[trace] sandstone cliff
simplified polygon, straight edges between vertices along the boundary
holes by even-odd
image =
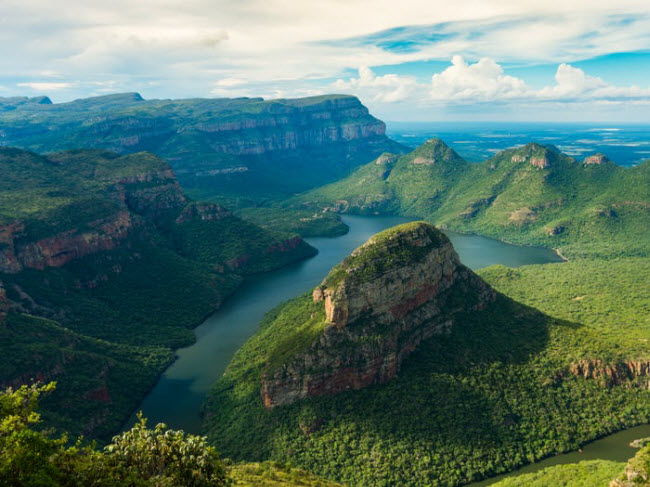
[[[242,192],[247,195],[281,190],[295,192],[341,176],[356,166],[369,161],[385,151],[399,152],[404,148],[386,137],[384,123],[371,115],[366,107],[354,96],[332,95],[295,99],[264,100],[260,98],[168,100],[144,100],[137,93],[89,98],[62,104],[42,104],[17,100],[12,110],[0,113],[0,144],[17,146],[41,152],[48,152],[75,147],[102,148],[125,154],[141,151],[153,152],[169,160],[184,185],[210,186],[222,193]],[[293,177],[287,177],[288,166]]]
[[[642,359],[612,362],[607,362],[597,359],[585,360],[573,363],[569,367],[569,373],[575,376],[590,379],[598,379],[603,380],[609,385],[631,384],[643,388],[650,389],[650,359]]]
[[[457,312],[481,309],[496,298],[496,293],[472,272],[460,263],[457,255],[446,236],[427,223],[417,222],[396,227],[377,235],[337,266],[313,292],[313,301],[324,305],[325,321],[322,332],[306,351],[291,357],[280,364],[268,363],[262,378],[261,395],[266,408],[289,404],[301,398],[345,391],[385,382],[396,376],[404,359],[424,340],[435,334],[446,333],[453,325]],[[456,296],[467,296],[471,298],[458,300]]]

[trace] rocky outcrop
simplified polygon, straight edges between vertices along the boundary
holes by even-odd
[[[597,153],[597,154],[592,155],[585,158],[583,162],[586,165],[600,165],[610,161],[608,157],[601,153]]]
[[[650,359],[642,359],[614,362],[607,362],[597,359],[583,360],[571,364],[569,368],[569,373],[574,376],[589,379],[600,379],[605,381],[610,385],[633,384],[637,386],[650,389]]]
[[[434,138],[427,141],[414,152],[413,164],[426,166],[435,164],[446,163],[453,163],[462,164],[464,162],[456,152],[444,143],[441,139]]]
[[[3,228],[5,237],[11,241],[5,240],[5,250],[0,257],[0,268],[2,272],[13,274],[27,268],[43,270],[47,267],[60,267],[73,260],[102,251],[115,249],[126,238],[134,225],[140,223],[127,211],[121,211],[104,219],[99,220],[86,224],[92,229],[85,231],[74,229],[62,232],[54,236],[31,242],[23,243],[16,242],[16,229],[25,228],[19,224],[11,225],[13,231],[9,231],[7,227]]]
[[[302,353],[275,367],[268,366],[262,378],[261,395],[266,408],[289,404],[301,398],[342,392],[388,381],[397,374],[403,361],[424,340],[436,334],[444,333],[453,326],[456,315],[461,310],[450,297],[461,293],[470,297],[461,304],[464,311],[481,309],[496,298],[496,293],[478,277],[460,263],[457,255],[447,237],[427,223],[417,222],[400,226],[377,235],[337,266],[313,292],[312,299],[324,306],[325,322],[323,332],[306,353]]]
[[[391,164],[396,161],[396,160],[398,156],[393,154],[387,153],[382,153],[375,161],[375,163],[380,165],[385,164]]]
[[[610,482],[610,487],[650,487],[650,445],[647,444],[647,438],[645,438],[646,443],[636,455],[628,461],[623,473],[616,479]]]
[[[535,143],[530,143],[514,151],[510,158],[512,162],[517,163],[526,162],[532,166],[538,168],[543,169],[551,167],[553,155],[557,153],[557,149],[552,146],[545,146]]]

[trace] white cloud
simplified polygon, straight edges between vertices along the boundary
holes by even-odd
[[[540,99],[567,100],[576,99],[583,100],[587,99],[606,102],[627,101],[633,100],[650,102],[650,88],[645,89],[634,86],[622,87],[610,85],[600,78],[587,75],[583,70],[564,63],[559,65],[555,76],[556,84],[542,89],[536,93]]]
[[[389,74],[378,76],[367,66],[363,66],[358,69],[358,78],[351,78],[346,81],[342,79],[338,79],[332,86],[333,91],[348,93],[353,93],[372,102],[377,102],[390,103],[403,101],[413,96],[415,92],[419,90],[421,86],[413,76],[401,76],[394,74]]]
[[[219,80],[214,84],[218,87],[227,87],[225,88],[231,87],[238,86],[242,85],[246,83],[246,80],[239,78],[228,77]]]
[[[74,86],[74,83],[63,82],[23,82],[16,85],[22,87],[26,87],[36,91],[42,92],[55,91],[65,89]]]
[[[481,101],[504,100],[523,97],[530,93],[530,89],[522,79],[505,75],[502,67],[493,60],[488,58],[483,58],[474,64],[467,64],[461,56],[455,55],[452,59],[452,65],[442,72],[433,75],[431,86],[431,99],[450,102],[457,101]]]

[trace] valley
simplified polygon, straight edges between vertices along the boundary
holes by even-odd
[[[332,267],[374,234],[409,220],[403,217],[370,217],[345,215],[342,221],[351,229],[345,236],[334,238],[310,238],[306,241],[319,251],[316,256],[272,272],[249,278],[220,309],[195,330],[197,340],[195,344],[177,351],[178,358],[165,372],[156,386],[139,407],[152,422],[161,421],[173,427],[194,433],[201,432],[200,410],[211,387],[220,378],[236,351],[254,334],[265,314],[288,299],[306,292],[320,282]],[[449,236],[464,263],[475,269],[498,264],[514,266],[556,261],[558,257],[547,249],[510,245],[480,237],[450,233]]]
[[[224,458],[228,475],[254,485],[301,485],[328,481],[360,486],[421,485],[457,486],[479,482],[520,482],[496,477],[531,463],[536,483],[571,475],[606,479],[623,470],[623,461],[543,467],[586,443],[650,421],[648,249],[649,208],[648,161],[625,168],[596,153],[579,160],[552,146],[533,142],[502,151],[482,162],[468,162],[440,139],[431,139],[413,150],[386,137],[385,126],[354,97],[332,95],[293,100],[145,100],[133,93],[52,104],[46,99],[1,99],[2,142],[23,148],[0,148],[0,350],[0,382],[5,389],[37,381],[58,383],[42,400],[43,425],[104,442],[121,429],[129,436],[140,423],[131,413],[142,409],[152,424],[161,422],[188,433],[202,433]]]

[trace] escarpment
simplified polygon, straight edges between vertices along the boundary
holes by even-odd
[[[371,115],[368,110],[355,96],[332,95],[295,99],[264,100],[260,98],[167,100],[145,100],[136,93],[87,98],[67,103],[45,105],[21,100],[9,111],[0,113],[0,144],[44,152],[49,152],[76,147],[101,148],[124,154],[146,151],[153,152],[168,160],[185,186],[206,186],[218,193],[242,192],[249,196],[253,187],[256,192],[273,194],[278,191],[291,193],[321,184],[347,173],[351,168],[367,162],[386,151],[401,152],[405,148],[387,138],[385,124]]]
[[[261,392],[262,400],[267,408],[289,404],[301,398],[337,393],[386,382],[396,376],[404,359],[415,350],[422,341],[434,335],[447,332],[454,324],[458,312],[481,309],[496,298],[496,293],[476,275],[460,263],[457,255],[446,236],[427,223],[418,222],[399,226],[376,235],[331,271],[321,285],[313,290],[312,300],[324,310],[323,330],[306,349],[277,364],[271,357],[262,376]]]

